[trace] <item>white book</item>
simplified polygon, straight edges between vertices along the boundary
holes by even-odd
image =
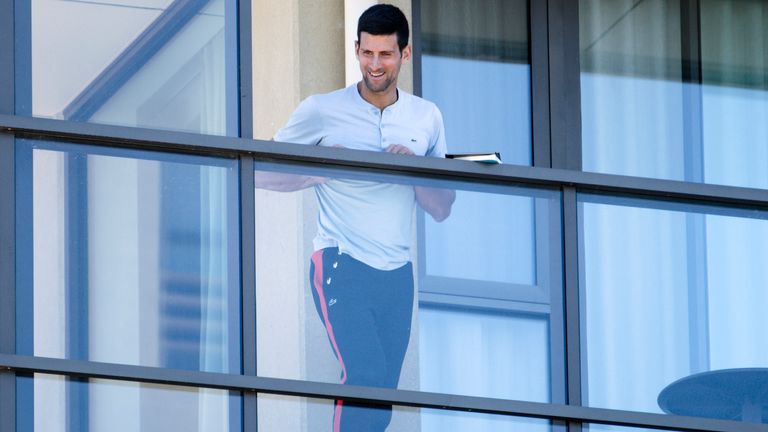
[[[464,153],[446,154],[445,157],[451,159],[463,160],[479,162],[484,163],[494,164],[498,164],[502,163],[500,153],[498,152],[491,152],[489,153]]]

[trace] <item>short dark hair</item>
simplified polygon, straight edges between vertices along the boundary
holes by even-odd
[[[409,35],[408,21],[403,12],[395,6],[390,4],[377,4],[367,9],[360,17],[358,21],[357,34],[358,42],[360,38],[363,31],[373,35],[387,35],[396,34],[399,50],[402,51],[408,45]]]

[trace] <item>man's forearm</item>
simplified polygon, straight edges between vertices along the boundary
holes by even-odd
[[[454,190],[419,186],[414,186],[415,195],[417,203],[438,222],[445,220],[450,215],[452,204],[454,203],[456,195]]]

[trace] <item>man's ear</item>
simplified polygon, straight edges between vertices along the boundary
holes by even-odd
[[[412,49],[410,44],[407,45],[407,46],[403,48],[401,55],[401,63],[405,63],[410,60],[412,52]]]
[[[359,60],[359,49],[360,45],[359,41],[356,40],[355,43],[355,55]]]

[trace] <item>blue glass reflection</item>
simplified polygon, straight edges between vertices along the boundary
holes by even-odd
[[[580,0],[581,81],[583,168],[589,171],[760,188],[768,188],[768,172],[765,168],[768,157],[768,127],[765,119],[768,114],[768,56],[764,48],[768,42],[766,2],[755,0],[704,0],[699,3],[697,22],[690,22],[689,2],[655,0],[642,2],[594,0]]]
[[[53,431],[75,431],[158,432],[177,430],[196,432],[216,431],[233,432],[242,430],[242,399],[239,393],[200,388],[190,388],[133,382],[105,380],[81,380],[53,375],[36,374],[31,376],[17,376],[17,420],[16,432]]]
[[[531,165],[530,65],[523,64],[422,55],[423,97],[436,103],[443,113],[449,152],[462,153],[497,151],[501,152],[503,163]]]
[[[20,248],[18,319],[19,352],[32,355],[221,372],[240,371],[240,318],[237,183],[237,163],[231,160],[30,141],[17,142],[17,165],[23,184],[32,185],[29,195],[19,195],[19,244],[32,246]]]
[[[532,432],[545,432],[553,429],[550,421],[543,419],[443,410],[394,406],[393,419],[388,431],[456,432],[515,432],[519,431]],[[326,425],[333,415],[333,401],[325,400],[260,394],[258,398],[259,412],[258,421],[258,431],[285,431],[289,430],[298,432],[315,431],[317,424]]]
[[[421,389],[425,391],[462,394],[507,399],[549,402],[549,319],[545,316],[540,317],[517,315],[511,313],[439,308],[423,306],[419,310]]]
[[[17,109],[19,114],[71,120],[175,130],[221,135],[238,135],[237,41],[233,36],[237,29],[235,0],[165,0],[158,2],[130,1],[119,3],[103,2],[62,2],[50,0],[34,0],[28,16],[17,15],[18,58],[31,60],[17,67]]]
[[[582,104],[582,126],[583,170],[588,171],[678,180],[685,180],[685,152],[683,134],[683,83],[659,79],[608,75],[583,72],[581,76]]]
[[[768,171],[767,167],[768,155],[768,93],[765,89],[736,88],[719,85],[703,85],[702,89],[703,107],[703,128],[704,164],[705,182],[747,187],[768,188]]]
[[[768,257],[768,216],[765,212],[580,195],[579,214],[583,236],[580,240],[581,289],[584,296],[585,318],[583,349],[587,368],[585,385],[589,406],[660,412],[657,400],[661,391],[675,380],[700,372],[737,368],[765,367],[768,363],[768,348],[759,342],[768,320],[764,312],[768,305],[768,297],[764,288],[768,282],[768,272],[764,265]]]

